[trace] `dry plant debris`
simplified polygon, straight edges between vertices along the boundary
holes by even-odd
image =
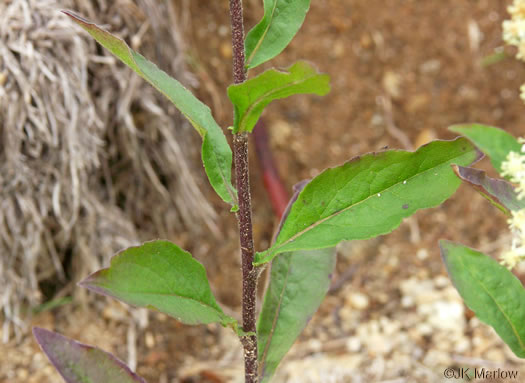
[[[189,173],[196,166],[193,135],[176,111],[152,89],[102,50],[64,15],[60,13],[60,9],[72,9],[108,25],[147,56],[155,56],[163,68],[189,86],[198,84],[185,67],[183,57],[184,44],[177,28],[177,19],[171,2],[152,0],[85,1],[77,0],[14,0],[0,2],[0,284],[0,309],[3,313],[3,341],[7,340],[13,329],[20,336],[28,309],[43,300],[42,286],[46,283],[56,290],[45,294],[47,298],[69,294],[78,274],[84,275],[102,266],[114,252],[151,236],[171,237],[176,229],[199,233],[202,227],[217,233],[215,210],[203,196],[203,185]]]

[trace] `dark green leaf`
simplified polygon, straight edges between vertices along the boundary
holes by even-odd
[[[157,310],[176,318],[180,321],[187,324],[204,324],[219,322],[224,325],[234,325],[236,320],[225,315],[216,302],[209,285],[204,267],[188,253],[169,241],[158,240],[145,243],[141,246],[128,248],[112,258],[110,267],[96,272],[79,284],[95,292],[113,297],[132,305]]]
[[[479,319],[491,326],[518,357],[525,358],[525,290],[520,282],[510,271],[488,256],[462,245],[442,240],[440,243],[441,253],[449,274],[455,286],[469,308],[474,311]]]
[[[283,51],[293,38],[300,28],[304,20],[310,5],[310,0],[264,0],[264,15],[262,19],[247,35],[245,43],[246,53],[246,68],[253,68],[273,58]]]
[[[459,138],[453,141],[435,141],[419,148],[416,152],[398,151],[389,151],[368,154],[354,159],[341,166],[326,170],[311,181],[303,190],[294,204],[289,215],[274,245],[266,251],[256,255],[255,265],[259,265],[269,261],[278,254],[285,252],[333,247],[342,240],[365,239],[388,233],[397,227],[403,219],[420,209],[434,207],[443,202],[453,194],[461,182],[455,175],[450,166],[451,164],[468,165],[479,159],[479,152],[466,138]]]
[[[121,361],[111,354],[94,347],[86,345],[65,337],[57,333],[40,328],[35,327],[32,332],[40,346],[51,362],[67,383],[145,383],[145,380],[134,373]]]
[[[203,140],[202,149],[202,160],[211,185],[220,197],[228,203],[232,204],[236,203],[236,192],[231,183],[232,152],[224,134],[213,118],[210,109],[197,98],[179,82],[161,70],[155,65],[133,50],[121,39],[113,35],[94,24],[68,11],[63,11],[90,34],[97,41],[169,99],[190,122],[201,136]]]
[[[234,133],[241,132],[251,132],[265,107],[274,100],[288,97],[297,94],[311,94],[324,95],[328,93],[330,89],[329,81],[330,77],[325,74],[319,74],[314,67],[307,63],[300,61],[291,66],[287,71],[280,71],[273,69],[267,71],[254,78],[249,80],[244,83],[228,87],[228,95],[235,107]]]
[[[473,187],[482,195],[490,201],[494,205],[504,212],[505,214],[510,215],[510,211],[515,211],[525,209],[525,199],[519,200],[518,195],[513,185],[503,180],[495,179],[487,176],[485,172],[481,170],[473,168],[453,165],[453,170],[459,178]]]
[[[521,145],[513,136],[501,129],[494,127],[477,124],[466,124],[464,125],[456,125],[449,127],[449,130],[460,134],[466,137],[470,140],[483,152],[490,157],[491,162],[495,169],[501,174],[502,172],[501,164],[505,161],[510,151],[519,152],[521,151]]]
[[[257,327],[261,381],[266,382],[270,380],[278,365],[295,341],[318,308],[325,296],[329,288],[336,260],[335,248],[329,248],[320,250],[291,252],[283,254],[274,260],[271,267],[270,283],[267,289]]]

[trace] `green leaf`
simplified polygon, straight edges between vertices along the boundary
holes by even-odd
[[[292,252],[283,254],[272,262],[270,280],[257,326],[260,373],[261,382],[268,382],[273,375],[278,365],[298,337],[320,305],[330,286],[331,278],[336,262],[336,255],[335,248],[318,250]]]
[[[228,89],[228,95],[235,107],[234,133],[241,132],[251,132],[265,107],[274,100],[288,97],[297,94],[316,94],[322,96],[326,94],[330,91],[330,77],[325,74],[319,74],[314,67],[307,63],[300,61],[293,65],[285,71],[280,71],[273,69],[268,70],[254,78],[237,85],[231,85]]]
[[[268,382],[273,375],[279,363],[291,347],[321,303],[329,288],[332,274],[335,266],[336,258],[335,248],[317,250],[286,253],[272,262],[269,285],[266,291],[262,310],[257,324],[258,342],[259,375],[262,382]],[[278,233],[289,216],[291,208],[309,180],[304,180],[293,186],[294,193],[285,210],[279,224]]]
[[[478,160],[480,154],[466,138],[459,138],[453,141],[435,141],[421,147],[415,152],[399,151],[395,150],[368,154],[354,159],[341,166],[326,170],[312,180],[303,190],[294,204],[286,221],[274,245],[263,253],[257,253],[254,264],[259,265],[267,262],[280,253],[294,251],[332,247],[342,240],[367,239],[390,232],[400,224],[402,219],[411,215],[420,209],[433,207],[439,205],[452,195],[461,183],[450,167],[451,164],[468,165]]]
[[[469,308],[474,311],[480,320],[491,326],[518,357],[525,358],[525,290],[519,280],[508,270],[493,259],[481,253],[460,244],[442,240],[440,243],[441,253],[449,274],[455,286]]]
[[[44,352],[51,362],[67,383],[99,383],[103,382],[112,383],[145,383],[145,380],[133,372],[121,361],[111,354],[94,347],[82,344],[57,333],[40,328],[34,327],[33,333],[37,341]]]
[[[93,38],[112,53],[169,99],[190,122],[201,136],[203,140],[202,149],[202,160],[208,177],[212,186],[219,196],[226,202],[232,204],[236,203],[236,192],[231,182],[232,151],[222,130],[214,120],[209,108],[199,100],[179,82],[167,74],[138,53],[133,51],[124,41],[87,20],[68,11],[62,11],[90,34]]]
[[[270,60],[282,52],[291,41],[302,25],[310,6],[310,0],[264,0],[264,15],[261,21],[247,34],[245,43],[246,55],[246,68],[253,68],[265,62]]]
[[[453,165],[452,167],[457,176],[475,189],[490,202],[509,216],[511,215],[510,211],[515,211],[525,209],[525,199],[519,200],[514,186],[503,180],[488,177],[484,171],[478,169]]]
[[[235,320],[225,314],[216,302],[209,285],[204,267],[188,253],[169,241],[158,240],[145,243],[137,247],[131,247],[112,257],[110,267],[96,272],[79,284],[97,293],[110,296],[132,305],[157,310],[169,315],[186,324],[204,324],[219,322],[225,326],[234,324]]]
[[[501,164],[505,161],[510,151],[521,152],[521,145],[512,135],[501,129],[494,127],[478,124],[465,124],[463,125],[456,125],[449,127],[449,130],[460,134],[466,137],[470,140],[484,153],[489,156],[492,164],[497,171],[501,174],[502,172]]]

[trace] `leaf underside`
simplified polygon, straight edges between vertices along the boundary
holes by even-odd
[[[205,324],[218,322],[225,326],[230,325],[235,325],[236,321],[225,314],[216,302],[209,285],[204,267],[188,253],[169,241],[158,240],[145,243],[141,246],[131,247],[112,257],[110,267],[96,272],[80,283],[80,285],[98,293],[110,296],[137,307],[145,307],[162,312],[171,316],[186,324]]]
[[[461,182],[455,175],[450,166],[452,164],[467,166],[479,159],[481,155],[468,140],[460,137],[452,141],[435,141],[421,147],[416,152],[398,151],[389,151],[368,154],[354,159],[341,166],[326,170],[312,180],[303,190],[294,204],[286,221],[274,245],[263,253],[257,253],[254,264],[258,265],[268,262],[278,254],[284,252],[332,247],[343,240],[366,239],[390,232],[400,224],[403,218],[410,216],[419,209],[434,207],[443,202],[453,194]]]
[[[333,247],[328,249],[292,252],[283,254],[272,262],[269,287],[266,292],[262,309],[257,326],[260,369],[259,375],[262,383],[269,381],[275,372],[279,363],[292,346],[320,305],[330,286],[331,278],[336,262],[336,253]]]
[[[489,157],[492,164],[498,173],[502,173],[501,165],[506,159],[510,151],[520,152],[521,148],[521,144],[512,135],[501,129],[494,127],[478,124],[464,124],[462,125],[456,125],[449,127],[449,130],[460,134],[466,137],[470,140],[484,153]]]
[[[460,244],[442,240],[440,242],[441,254],[451,279],[468,307],[475,312],[479,319],[492,327],[518,357],[525,358],[525,290],[519,280],[508,270],[493,259],[481,253]]]
[[[264,0],[264,15],[260,22],[247,34],[245,42],[246,56],[246,68],[253,68],[273,58],[283,51],[293,38],[300,28],[303,23],[310,6],[310,0]]]
[[[83,344],[63,336],[57,333],[40,328],[34,327],[33,333],[37,341],[44,352],[51,362],[67,383],[145,383],[145,380],[133,372],[121,361],[111,354],[97,348]]]
[[[264,109],[268,104],[275,100],[285,98],[297,94],[316,94],[322,96],[326,94],[330,91],[330,77],[325,74],[319,74],[314,67],[303,61],[299,61],[285,71],[280,71],[275,69],[271,69],[241,84],[233,85],[228,88],[228,95],[235,107],[234,133],[241,132],[251,132]]]
[[[279,363],[291,347],[321,303],[329,288],[332,274],[335,266],[336,258],[335,248],[286,253],[272,261],[269,285],[265,293],[263,306],[257,324],[258,344],[259,376],[262,383],[267,382],[271,379]],[[291,207],[308,182],[308,179],[300,182],[293,187],[294,192],[282,217],[278,227],[278,232],[280,231],[289,214]]]
[[[517,211],[525,208],[525,200],[519,200],[514,186],[504,180],[496,179],[487,176],[485,172],[481,170],[473,168],[453,165],[453,170],[460,179],[468,184],[478,191],[478,192],[506,214],[510,216],[510,211]]]
[[[202,150],[202,159],[206,173],[212,186],[219,196],[226,202],[232,204],[236,204],[236,192],[231,183],[232,154],[231,149],[222,130],[215,121],[208,106],[199,100],[179,82],[160,69],[154,64],[132,49],[121,39],[115,36],[91,22],[69,11],[62,11],[90,34],[93,38],[154,87],[171,101],[183,115],[187,118],[203,139]]]

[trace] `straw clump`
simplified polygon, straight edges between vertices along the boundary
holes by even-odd
[[[42,287],[48,282],[62,288],[77,277],[101,267],[115,251],[144,239],[159,237],[169,238],[175,230],[185,229],[197,234],[203,225],[216,232],[214,211],[201,193],[204,177],[197,180],[190,173],[203,174],[198,167],[198,139],[176,111],[154,90],[100,47],[58,10],[71,9],[107,27],[186,85],[196,85],[193,77],[185,68],[183,60],[183,43],[177,28],[177,13],[169,1],[151,0],[84,1],[80,0],[14,0],[0,3],[0,287],[0,309],[3,313],[3,341],[14,328],[18,334],[25,328],[23,309],[43,301]],[[59,295],[70,294],[66,287]]]

